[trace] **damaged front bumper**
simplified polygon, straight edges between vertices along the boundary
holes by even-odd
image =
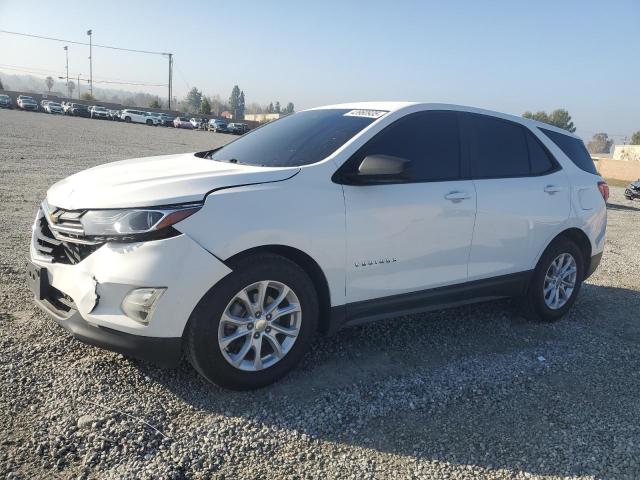
[[[153,361],[159,364],[174,365],[180,355],[183,332],[193,309],[208,290],[231,271],[227,266],[185,234],[165,239],[135,243],[106,243],[77,264],[56,263],[40,257],[32,245],[28,272],[37,303],[51,318],[81,341],[135,357]],[[166,289],[155,306],[152,316],[144,323],[128,317],[122,309],[123,299],[133,290],[145,287],[161,287]],[[39,271],[43,278],[35,278]]]

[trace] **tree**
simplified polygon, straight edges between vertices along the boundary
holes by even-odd
[[[576,129],[572,121],[572,119],[568,111],[564,109],[555,109],[549,116],[549,123],[555,126],[566,130],[570,132],[575,132]]]
[[[85,92],[81,94],[80,99],[87,101],[92,101],[96,99],[88,92]]]
[[[193,87],[188,93],[185,99],[185,102],[190,112],[195,112],[199,109],[202,99],[202,92],[198,91],[196,87]]]
[[[274,113],[274,106],[272,102],[270,102],[269,106],[267,108],[267,113]]]
[[[276,101],[274,109],[274,113],[281,113],[281,107],[279,101]]]
[[[67,87],[69,92],[69,96],[72,97],[73,92],[75,88],[75,84],[73,81],[69,81],[67,84]]]
[[[246,105],[245,109],[245,113],[258,114],[259,114],[263,113],[263,109],[261,105],[255,102]]]
[[[149,108],[157,108],[157,109],[161,108],[161,105],[158,98],[154,99],[149,103]]]
[[[573,123],[570,115],[568,111],[564,109],[557,109],[548,114],[544,111],[540,111],[533,113],[527,110],[523,115],[524,118],[532,119],[564,129],[570,132],[575,132],[576,129]]]
[[[597,133],[593,135],[592,140],[588,143],[587,148],[590,153],[594,154],[605,153],[609,153],[610,149],[613,144],[613,139],[609,138],[607,133]]]
[[[238,110],[238,118],[243,120],[244,119],[245,109],[245,96],[243,91],[241,91],[239,99]]]
[[[521,115],[525,118],[526,118],[538,121],[545,123],[549,123],[549,116],[543,111],[541,111],[533,113],[529,111],[528,111]]]
[[[4,90],[4,86],[0,78],[0,90]]]
[[[640,131],[636,131],[638,132],[633,133],[631,137],[631,141],[630,144],[633,145],[640,145]]]
[[[199,113],[201,114],[205,114],[209,115],[211,112],[211,106],[208,99],[207,98],[203,96],[199,107]]]
[[[288,102],[288,103],[284,110],[283,109],[283,113],[287,114],[291,114],[294,113],[294,105],[292,102]]]
[[[244,117],[245,102],[244,93],[236,84],[232,90],[231,94],[229,98],[229,106],[234,120],[237,119],[243,119]]]
[[[45,83],[49,93],[50,93],[52,88],[54,84],[54,80],[53,77],[49,76],[47,76],[45,80]]]

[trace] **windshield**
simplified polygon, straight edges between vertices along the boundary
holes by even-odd
[[[95,107],[94,106],[94,110],[99,111],[106,111],[106,108],[102,107],[97,107],[99,106]]]
[[[275,167],[308,165],[319,161],[327,157],[380,116],[374,117],[362,111],[346,109],[323,109],[306,111],[287,116],[254,130],[211,154],[210,159],[221,161],[232,161],[242,164]]]

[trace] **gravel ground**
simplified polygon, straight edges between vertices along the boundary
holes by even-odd
[[[28,250],[30,225],[47,187],[56,180],[93,165],[134,156],[200,150],[228,141],[230,136],[0,110],[0,197],[4,227],[0,231],[0,476],[8,478],[441,478],[640,478],[640,243],[638,239],[640,204],[624,200],[621,188],[612,188],[607,245],[602,265],[584,287],[573,311],[557,324],[534,325],[518,316],[509,300],[380,322],[342,331],[337,337],[318,339],[302,366],[277,385],[255,392],[229,392],[204,383],[184,362],[178,369],[166,370],[78,343],[39,312],[32,304],[23,279],[23,259]]]

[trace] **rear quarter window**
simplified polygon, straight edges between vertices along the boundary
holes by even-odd
[[[569,159],[579,168],[584,171],[592,174],[599,175],[595,167],[594,163],[583,142],[580,140],[571,136],[542,128],[539,129],[558,146]]]

